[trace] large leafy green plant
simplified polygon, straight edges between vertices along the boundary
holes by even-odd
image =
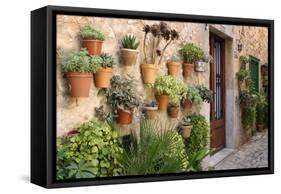
[[[123,171],[122,166],[120,162],[120,158],[124,150],[120,147],[117,133],[107,124],[93,120],[82,124],[79,128],[77,132],[69,136],[60,139],[57,145],[57,179],[65,179],[82,177],[92,177],[115,176],[121,175]]]
[[[204,102],[210,103],[212,99],[213,92],[203,85],[197,85],[195,88],[197,89],[201,98]]]
[[[82,73],[89,72],[96,72],[100,67],[102,63],[102,59],[100,57],[96,56],[89,56],[87,50],[84,48],[77,52],[71,53],[63,57],[62,65],[64,73],[65,72],[84,72]]]
[[[167,123],[161,127],[157,122],[152,122],[147,120],[143,120],[140,124],[140,136],[138,141],[137,135],[133,133],[131,136],[131,142],[128,149],[124,153],[122,161],[126,175],[146,175],[151,174],[172,173],[185,172],[188,164],[188,159],[187,155],[185,151],[185,146],[182,139],[180,135],[176,132],[175,127]],[[158,132],[159,127],[163,130]]]
[[[206,148],[201,148],[199,151],[193,154],[189,157],[189,161],[187,169],[192,172],[197,172],[202,170],[202,165],[201,165],[204,158],[206,158],[209,154],[210,156],[211,152],[210,149]]]
[[[209,124],[205,117],[204,116],[199,114],[193,113],[194,114],[186,115],[190,118],[192,126],[193,126],[192,129],[190,137],[187,139],[186,144],[187,153],[190,158],[194,158],[197,153],[201,150],[205,148],[208,148],[209,140]]]
[[[140,43],[141,42],[137,41],[136,36],[132,35],[125,35],[122,40],[122,46],[123,48],[136,50],[138,47]]]
[[[104,34],[100,31],[97,30],[90,26],[84,26],[86,27],[82,27],[80,31],[82,37],[85,38],[90,39],[94,39],[98,40],[103,41],[105,38]]]
[[[182,55],[185,62],[188,63],[194,64],[199,61],[204,59],[205,57],[204,51],[200,48],[195,45],[196,44],[190,43],[186,43],[180,50],[181,55]]]
[[[107,103],[112,107],[115,112],[119,109],[127,111],[131,111],[135,108],[138,108],[141,104],[141,100],[140,95],[136,88],[135,81],[124,78],[121,77],[116,75],[112,77],[111,82],[111,87],[105,91],[105,95],[107,100]]]
[[[102,53],[100,56],[100,57],[102,60],[101,67],[104,68],[112,68],[115,64],[114,58],[110,55],[107,53]]]
[[[267,100],[265,95],[261,94],[259,94],[258,97],[256,107],[256,120],[257,124],[265,124],[266,119],[264,119],[268,116],[267,113]]]
[[[196,87],[190,87],[192,86],[188,87],[182,95],[183,99],[183,100],[188,99],[193,103],[193,104],[198,105],[202,103],[202,99],[199,91]]]

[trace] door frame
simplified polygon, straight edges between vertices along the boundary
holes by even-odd
[[[210,104],[210,146],[213,147],[213,139],[212,135],[215,130],[217,126],[223,126],[223,145],[220,146],[215,148],[215,152],[214,153],[224,148],[225,148],[226,144],[226,94],[225,71],[226,67],[225,66],[226,59],[225,54],[225,46],[226,42],[225,39],[212,32],[210,32],[209,42],[210,52],[210,56],[213,56],[214,52],[212,48],[214,47],[214,42],[217,41],[221,43],[221,48],[222,46],[221,52],[221,56],[222,76],[222,86],[221,84],[222,90],[222,112],[223,116],[222,120],[219,120],[215,121],[214,119],[215,115],[214,102],[215,96],[215,92],[213,92],[213,98]],[[211,60],[210,65],[210,89],[214,91],[215,83],[216,79],[215,74],[215,67],[214,62],[215,61]]]

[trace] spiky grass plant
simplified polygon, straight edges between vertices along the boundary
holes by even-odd
[[[140,43],[139,42],[138,40],[137,42],[136,36],[132,35],[125,35],[122,40],[122,46],[123,48],[136,50],[138,47]]]

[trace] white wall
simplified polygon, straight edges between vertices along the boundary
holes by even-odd
[[[0,193],[93,193],[171,193],[228,193],[256,193],[270,193],[270,191],[280,190],[280,180],[281,154],[279,150],[281,146],[281,141],[279,141],[281,124],[277,120],[275,133],[276,141],[276,174],[274,175],[232,178],[180,181],[138,184],[134,184],[80,188],[52,190],[47,191],[29,183],[30,147],[30,104],[29,100],[30,96],[30,18],[29,11],[48,4],[88,7],[135,10],[183,13],[242,17],[275,19],[275,29],[276,59],[275,64],[281,64],[280,55],[276,55],[281,52],[280,45],[281,23],[280,6],[277,1],[270,0],[266,1],[262,0],[258,1],[235,0],[230,2],[215,0],[210,1],[206,0],[187,1],[185,0],[161,1],[141,0],[143,1],[130,1],[104,0],[100,1],[88,0],[79,1],[69,0],[9,0],[5,1],[3,0],[0,7],[1,21],[0,39],[1,59],[0,65],[1,69],[0,82],[1,94],[0,92],[1,130],[1,138],[0,143],[1,147],[0,158]],[[281,115],[281,103],[276,100],[276,115]],[[281,65],[275,65],[275,72],[281,72]],[[280,91],[276,90],[276,99],[280,99],[281,95]],[[276,84],[281,81],[281,77],[276,74]]]

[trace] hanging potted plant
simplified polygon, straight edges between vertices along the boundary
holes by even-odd
[[[179,96],[175,97],[174,97],[170,100],[168,108],[168,113],[169,117],[173,118],[177,118],[178,116],[178,115],[180,108],[179,109],[180,105],[180,101]]]
[[[81,49],[81,51],[76,53],[72,53],[69,55],[63,57],[63,63],[62,65],[64,73],[66,73],[66,77],[68,78],[70,85],[70,93],[72,97],[88,97],[90,88],[93,78],[93,73],[97,70],[97,66],[99,66],[101,62],[100,58],[98,57],[90,57],[86,49]]]
[[[101,62],[99,67],[98,67],[96,72],[94,76],[95,80],[95,83],[96,87],[101,88],[106,88],[110,87],[110,80],[112,76],[112,71],[114,64],[115,66],[114,58],[110,55],[106,53],[102,53],[100,56]]]
[[[178,73],[181,63],[181,60],[179,56],[177,55],[173,55],[170,61],[169,59],[167,62],[168,74],[174,77],[176,77]]]
[[[213,92],[203,85],[197,85],[195,88],[197,89],[201,98],[203,102],[210,103],[212,100]]]
[[[144,58],[144,62],[141,66],[141,70],[144,84],[153,84],[155,81],[157,76],[158,68],[161,63],[163,59],[164,54],[169,45],[175,40],[176,40],[180,37],[179,36],[178,32],[174,29],[170,29],[166,23],[162,22],[158,23],[160,24],[146,25],[144,26],[143,30],[145,34],[144,38],[143,47]],[[160,46],[162,41],[165,41],[164,47],[161,50]],[[150,47],[150,55],[148,55],[147,51],[147,47]]]
[[[183,109],[187,111],[191,111],[192,110],[192,106],[194,105],[198,105],[202,103],[202,99],[200,95],[198,90],[194,87],[188,87],[184,93],[183,94],[182,103]]]
[[[136,64],[137,57],[138,55],[138,51],[137,49],[139,45],[139,41],[137,41],[136,37],[133,35],[127,35],[123,37],[122,42],[122,46],[123,48],[121,50],[121,63],[126,66],[131,66],[135,64]]]
[[[119,76],[113,76],[111,80],[111,87],[106,90],[105,93],[107,101],[108,104],[112,107],[115,117],[117,117],[117,122],[120,124],[124,125],[131,124],[132,122],[134,108],[135,109],[139,107],[141,103],[140,94],[136,89],[135,85],[134,80],[130,80],[128,79],[122,78]]]
[[[204,55],[204,51],[200,48],[196,46],[192,43],[187,43],[183,45],[183,46],[180,50],[180,52],[184,60],[183,67],[183,76],[186,78],[192,75],[194,68],[194,64],[196,64],[199,60],[203,59]]]
[[[92,55],[97,56],[101,54],[102,49],[102,45],[105,38],[103,33],[95,29],[90,26],[86,26],[82,28],[81,27],[80,33],[82,37],[82,47],[87,49],[89,54]]]
[[[180,127],[181,133],[184,139],[189,138],[192,130],[192,125],[191,116],[187,115],[185,116],[184,116],[181,122]]]
[[[204,54],[203,58],[201,59],[199,59],[199,61],[195,63],[195,71],[198,72],[205,72],[207,68],[207,66],[210,62],[211,59],[210,58],[208,54]]]
[[[146,103],[145,104],[143,108],[144,115],[146,119],[153,119],[157,118],[158,112],[158,104],[155,100],[151,100],[153,101],[150,101]]]

